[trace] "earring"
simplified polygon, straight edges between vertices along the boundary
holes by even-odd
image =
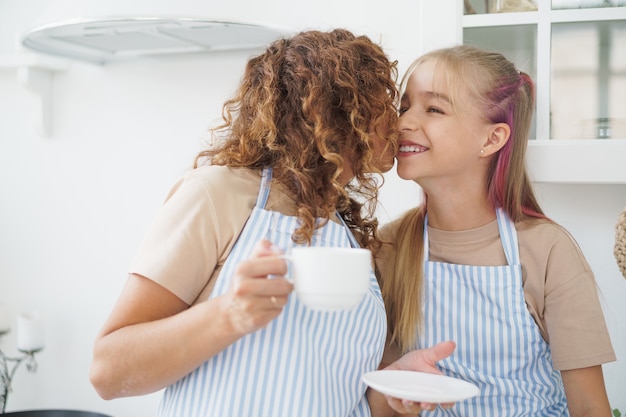
[[[481,149],[480,151],[480,155],[483,156],[485,153],[484,149]]]

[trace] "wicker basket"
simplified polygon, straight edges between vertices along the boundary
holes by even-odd
[[[620,269],[622,274],[626,279],[626,206],[618,218],[616,226],[614,253],[618,266]]]

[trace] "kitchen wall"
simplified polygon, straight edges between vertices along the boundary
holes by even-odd
[[[1,64],[19,52],[16,40],[26,29],[47,22],[71,18],[118,15],[170,15],[261,22],[295,31],[308,28],[346,27],[377,39],[403,68],[426,47],[417,30],[422,17],[419,2],[407,0],[378,1],[361,0],[301,2],[284,0],[212,2],[185,0],[154,1],[0,0],[0,303],[13,319],[19,312],[38,309],[44,317],[46,348],[36,356],[40,367],[34,374],[21,367],[16,374],[7,410],[34,408],[72,408],[96,410],[116,416],[150,417],[154,413],[160,393],[105,402],[96,395],[87,378],[93,340],[125,282],[126,269],[147,226],[173,182],[189,167],[205,136],[207,127],[219,116],[221,104],[234,89],[250,51],[146,58],[100,66],[71,61],[66,70],[56,73],[53,80],[53,136],[44,138],[37,129],[38,98],[18,83],[15,69]],[[626,353],[626,333],[620,319],[626,314],[626,279],[621,277],[612,255],[615,219],[626,203],[626,185],[594,185],[539,184],[540,198],[549,214],[572,231],[595,269],[615,347],[621,359]],[[418,201],[417,188],[390,173],[382,193],[381,220],[391,219]],[[604,367],[612,405],[626,411],[626,367],[621,361]],[[0,341],[4,353],[15,354],[14,330]],[[436,46],[432,34],[427,46]],[[441,22],[444,31],[449,22]]]

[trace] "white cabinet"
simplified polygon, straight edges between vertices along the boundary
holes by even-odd
[[[458,21],[463,29],[446,35],[439,32],[438,44],[425,45],[426,50],[446,44],[468,43],[501,52],[536,81],[537,105],[529,146],[528,159],[530,175],[537,182],[626,184],[626,71],[626,0],[535,0],[536,10],[486,13],[487,7],[485,0],[466,0],[476,13],[466,15],[463,0],[452,2],[434,2],[423,9],[422,21]],[[490,3],[524,7],[534,2],[527,0],[490,0]],[[443,7],[436,3],[449,3]],[[424,35],[427,40],[432,33]]]
[[[65,60],[53,57],[44,56],[30,53],[15,54],[17,55],[4,56],[0,55],[0,70],[11,71],[15,71],[18,79],[21,84],[34,94],[37,99],[37,122],[41,135],[49,138],[52,134],[53,124],[52,113],[53,79],[54,73],[67,70],[69,65]]]

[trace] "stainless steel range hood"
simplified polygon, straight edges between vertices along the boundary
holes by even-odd
[[[95,19],[79,19],[40,26],[30,31],[23,37],[22,42],[26,47],[39,52],[101,64],[112,61],[145,55],[251,49],[262,48],[274,40],[286,34],[286,31],[262,25],[205,19],[189,18],[125,17],[108,17]]]

